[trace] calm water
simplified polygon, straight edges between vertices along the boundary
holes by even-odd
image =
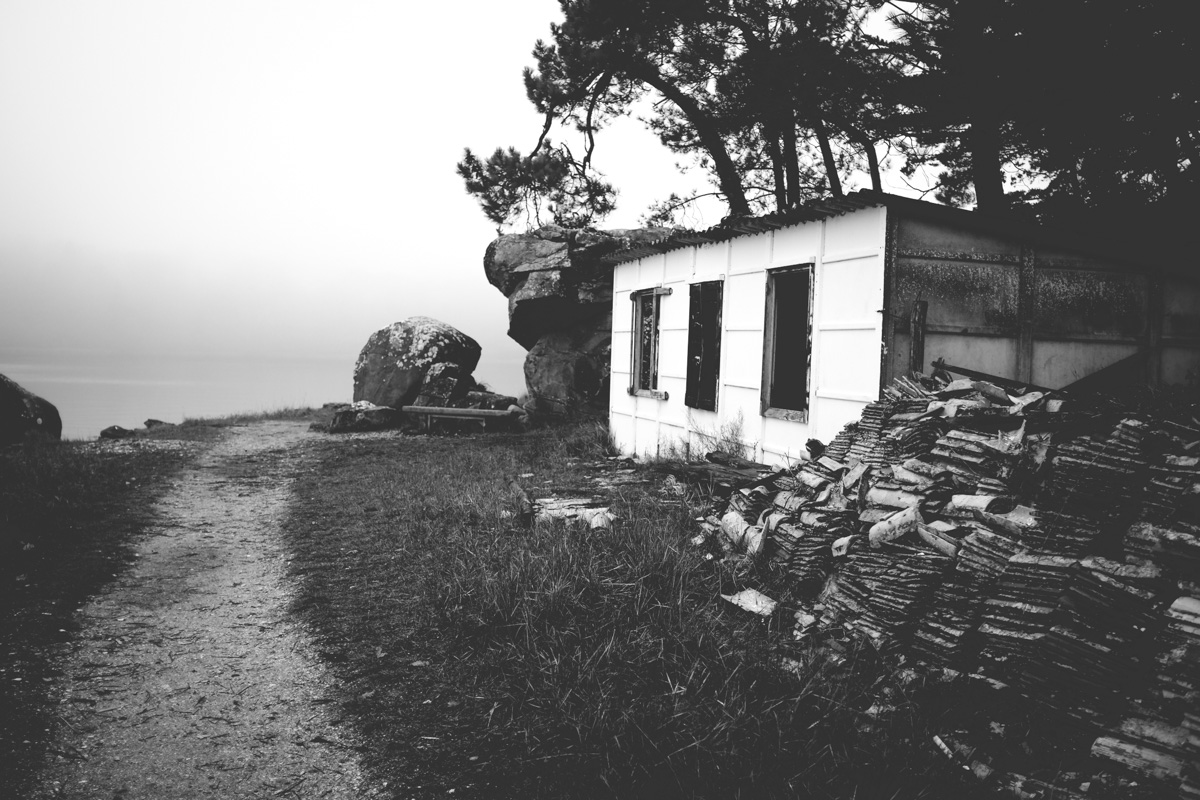
[[[177,423],[188,417],[204,417],[303,406],[319,406],[327,402],[348,402],[352,396],[354,355],[347,358],[212,356],[208,357],[138,356],[86,353],[75,351],[0,348],[0,372],[55,405],[63,418],[63,438],[95,438],[102,429],[114,424],[129,428],[141,427],[149,417]]]

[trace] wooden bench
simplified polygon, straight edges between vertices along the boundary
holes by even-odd
[[[402,406],[401,412],[421,418],[424,428],[429,431],[434,420],[449,420],[479,424],[481,430],[485,429],[488,419],[514,419],[522,413],[516,410],[502,410],[421,406]]]

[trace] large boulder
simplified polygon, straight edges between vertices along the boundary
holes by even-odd
[[[430,318],[418,316],[397,323],[373,333],[361,352],[355,367],[353,399],[395,409],[414,403],[431,368],[439,364],[453,365],[459,375],[470,376],[478,362],[482,350],[476,341],[451,326]]]
[[[509,335],[529,351],[525,363],[526,386],[538,412],[556,414],[603,413],[607,408],[612,298],[612,266],[600,259],[619,249],[662,239],[673,231],[663,228],[603,231],[571,229],[550,225],[528,233],[501,236],[490,244],[485,254],[484,267],[488,280],[509,299]]]
[[[0,445],[19,443],[31,435],[56,440],[61,438],[62,422],[57,408],[49,402],[25,389],[0,373]]]
[[[526,384],[530,389],[535,411],[555,415],[601,414],[607,409],[610,378],[611,331],[607,328],[590,330],[580,329],[550,332],[541,337],[527,355],[524,366]]]

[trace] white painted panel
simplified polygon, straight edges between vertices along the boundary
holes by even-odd
[[[631,360],[632,334],[626,325],[624,330],[614,331],[612,335],[611,348],[612,370],[629,371]]]
[[[883,248],[884,228],[883,224],[884,208],[868,208],[825,220],[825,239],[823,255],[836,257],[838,253],[862,251],[866,248]]]
[[[770,233],[762,233],[753,235],[740,237],[729,241],[729,245],[731,249],[729,273],[733,274],[764,270],[770,262],[771,242]]]
[[[629,375],[614,372],[610,377],[609,407],[611,412],[631,417],[635,414],[636,406],[634,399],[628,392]]]
[[[688,326],[690,299],[690,287],[685,283],[675,283],[670,285],[672,291],[671,295],[661,295],[659,324],[660,330],[686,330]]]
[[[686,282],[691,276],[693,271],[692,267],[694,259],[695,248],[688,247],[664,253],[665,263],[664,281],[668,283],[675,282]]]
[[[875,399],[879,391],[881,346],[878,332],[871,330],[836,330],[821,332],[816,344],[820,350],[814,387],[823,394],[860,395]]]
[[[763,427],[764,435],[762,445],[764,453],[774,456],[776,460],[766,462],[773,464],[784,462],[790,464],[805,457],[806,451],[805,444],[811,436],[808,423],[794,422],[772,418],[765,418]]]
[[[723,316],[723,325],[726,330],[762,330],[764,322],[766,282],[765,270],[753,273],[729,276],[724,283]]]
[[[878,256],[819,265],[817,287],[819,295],[820,324],[844,324],[854,322],[863,322],[876,326],[881,324],[879,309],[883,306],[884,278],[883,257]]]
[[[659,390],[667,392],[669,400],[659,401],[658,416],[659,421],[668,422],[681,426],[685,425],[687,416],[684,401],[686,382],[685,378],[679,377],[664,377],[660,375],[659,384]]]
[[[659,438],[658,453],[659,457],[674,458],[683,457],[688,448],[688,433],[684,426],[665,422],[659,425]]]
[[[695,248],[695,273],[698,278],[715,278],[720,275],[724,274],[728,271],[729,257],[728,244],[722,243],[707,245]]]
[[[760,395],[758,391],[731,386],[725,386],[725,403],[720,412],[721,427],[741,428],[743,440],[753,444],[760,438]]]
[[[687,330],[660,330],[659,337],[659,351],[658,372],[660,383],[665,378],[686,378],[687,336]]]
[[[641,259],[638,263],[639,268],[637,288],[645,288],[657,286],[663,282],[663,273],[664,255],[660,254]]]
[[[637,284],[639,273],[639,261],[635,261],[618,264],[614,267],[613,277],[614,295],[623,292],[628,292],[637,288]]]
[[[762,373],[762,355],[763,337],[761,332],[753,331],[744,332],[738,331],[725,331],[722,341],[722,348],[727,349],[723,360],[720,383],[736,385],[756,393],[761,385]]]
[[[632,292],[628,291],[614,293],[614,300],[612,316],[612,321],[614,334],[618,332],[630,333],[632,329]]]
[[[811,262],[818,258],[820,250],[821,222],[804,223],[775,231],[773,249],[772,266],[784,266]]]
[[[634,450],[636,455],[644,457],[656,457],[658,450],[658,424],[655,420],[638,417],[634,422]]]
[[[634,420],[632,416],[610,410],[609,421],[609,427],[615,444],[619,451],[626,454],[634,452]]]
[[[867,403],[851,401],[828,399],[817,397],[812,417],[811,436],[827,444],[838,434],[847,423],[858,421]]]

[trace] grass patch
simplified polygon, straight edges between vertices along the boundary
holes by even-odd
[[[0,599],[5,613],[0,618],[0,751],[6,754],[0,774],[0,797],[22,797],[19,786],[33,774],[44,753],[50,705],[47,693],[53,672],[53,648],[75,633],[73,612],[130,563],[134,538],[151,523],[151,503],[165,488],[171,476],[191,458],[195,448],[130,443],[32,442],[0,449]]]
[[[285,527],[301,592],[295,610],[310,624],[324,657],[341,679],[343,707],[365,738],[367,764],[379,777],[410,792],[488,797],[970,797],[973,790],[949,769],[930,741],[954,705],[917,703],[921,690],[898,684],[896,666],[871,651],[836,646],[793,648],[788,617],[763,620],[723,604],[716,595],[738,588],[738,574],[689,545],[695,510],[648,487],[622,486],[607,492],[618,519],[611,531],[518,522],[506,479],[517,474],[535,498],[566,487],[576,493],[594,486],[595,462],[612,451],[601,428],[542,429],[522,436],[428,437],[327,441],[319,446],[319,468],[298,484],[298,501]],[[883,698],[889,713],[866,713]],[[782,668],[781,654],[790,654],[792,670]]]

